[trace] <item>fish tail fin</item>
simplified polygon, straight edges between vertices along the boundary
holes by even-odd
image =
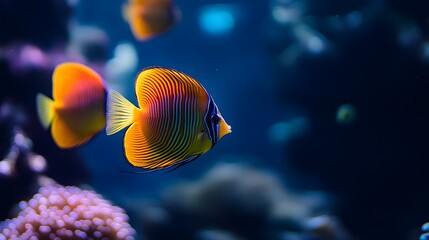
[[[55,114],[54,107],[54,101],[45,95],[40,93],[38,93],[36,97],[36,102],[37,110],[40,121],[44,128],[48,128],[51,123],[53,119]]]
[[[134,122],[134,114],[137,110],[137,108],[123,96],[118,92],[113,90],[108,93],[107,108],[107,122],[106,131],[107,135],[111,135],[116,133],[120,131]]]

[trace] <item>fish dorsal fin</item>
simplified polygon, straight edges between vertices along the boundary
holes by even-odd
[[[53,97],[55,101],[60,103],[60,105],[67,102],[74,103],[79,102],[74,99],[69,100],[65,98],[73,97],[69,94],[76,88],[80,87],[92,90],[87,95],[101,94],[105,94],[105,87],[101,77],[93,70],[90,68],[78,63],[64,63],[57,66],[53,74]],[[81,100],[85,100],[86,96],[81,96]]]
[[[144,108],[154,100],[166,94],[181,94],[184,90],[184,86],[189,92],[189,88],[196,92],[201,97],[208,100],[208,94],[201,84],[193,78],[185,74],[175,70],[159,67],[151,67],[141,71],[136,80],[136,84],[135,89],[138,102],[140,107]],[[206,104],[202,100],[202,106]]]
[[[96,133],[90,134],[83,132],[78,131],[72,126],[75,125],[69,121],[74,121],[66,118],[59,115],[53,120],[51,131],[53,138],[57,145],[61,148],[72,148],[81,145],[86,142],[93,137]]]

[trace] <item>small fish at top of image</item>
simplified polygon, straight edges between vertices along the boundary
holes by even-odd
[[[166,31],[176,24],[181,18],[180,10],[177,8],[172,0],[129,0],[128,3],[123,5],[123,17],[129,24],[132,32],[135,38],[140,41],[146,41]]]

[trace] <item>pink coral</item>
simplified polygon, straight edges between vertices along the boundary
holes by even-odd
[[[41,187],[35,196],[27,202],[21,202],[18,207],[22,210],[16,218],[4,222],[0,228],[0,239],[56,239],[60,240],[75,239],[119,239],[130,240],[134,239],[135,232],[128,222],[128,218],[123,209],[114,206],[100,195],[88,190],[83,190],[77,187],[65,187],[55,184],[45,187]]]

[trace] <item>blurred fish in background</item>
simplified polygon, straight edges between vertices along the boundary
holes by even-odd
[[[64,63],[56,67],[52,77],[53,81],[53,100],[44,95],[39,93],[37,96],[37,108],[42,125],[47,129],[52,122],[51,132],[54,140],[60,148],[72,148],[83,144],[90,140],[91,138],[105,128],[106,122],[105,111],[106,99],[106,90],[102,78],[93,70],[83,65],[75,63]]]
[[[160,34],[166,31],[173,26],[179,21],[181,16],[179,10],[174,4],[173,0],[129,0],[128,3],[123,5],[123,17],[128,22],[132,32],[136,39],[142,41],[147,40]]]

